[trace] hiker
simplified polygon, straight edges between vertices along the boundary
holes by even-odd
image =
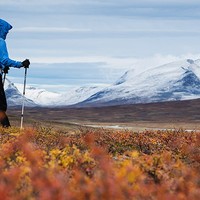
[[[0,19],[0,122],[3,127],[10,127],[10,123],[8,118],[6,114],[7,106],[6,98],[3,86],[2,79],[2,75],[3,73],[7,73],[9,69],[9,67],[22,68],[20,67],[28,68],[30,64],[29,60],[27,59],[22,62],[12,60],[9,58],[5,40],[8,33],[12,28],[12,26],[4,20]]]

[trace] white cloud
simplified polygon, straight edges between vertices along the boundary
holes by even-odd
[[[63,33],[80,32],[89,32],[92,30],[90,29],[77,29],[73,28],[61,27],[24,27],[22,28],[15,28],[15,32],[29,32],[33,33],[37,32],[42,33],[40,32],[47,33],[54,33],[58,32]]]
[[[136,1],[130,0],[122,0],[124,1],[118,0],[75,0],[77,1],[71,0],[39,0],[41,1],[35,0],[29,0],[31,1],[23,0],[17,0],[19,1],[13,0],[1,0],[1,4],[11,3],[14,4],[60,4],[64,3],[83,4],[87,3],[94,4],[130,4],[128,3],[137,4],[175,4],[196,4],[200,3],[199,0],[189,0],[191,1],[185,0],[161,0],[163,1],[157,0],[134,0]]]
[[[41,58],[35,57],[31,57],[30,60],[34,63],[41,63],[45,64],[60,63],[60,64],[65,63],[80,63],[80,64],[84,63],[93,64],[91,63],[96,63],[101,65],[101,68],[120,69],[131,69],[133,68],[144,69],[144,70],[171,62],[172,62],[185,59],[193,59],[195,60],[200,58],[200,54],[195,54],[187,53],[189,54],[179,55],[181,56],[169,55],[155,54],[154,56],[144,57],[114,57],[98,56],[78,57],[77,56],[71,57],[39,57]]]
[[[200,59],[200,54],[195,54],[197,55],[190,54],[178,56],[168,55],[162,55],[158,54],[151,57],[140,58],[124,57],[104,57],[100,56],[92,57],[74,57],[52,58],[31,58],[31,65],[28,71],[28,76],[27,80],[30,85],[34,85],[37,87],[45,88],[52,91],[56,91],[56,84],[60,90],[64,90],[68,87],[76,86],[104,84],[112,84],[122,76],[126,71],[130,70],[134,70],[138,74],[144,71],[161,65],[180,60],[187,59]],[[15,83],[19,83],[23,84],[24,70],[20,70],[12,69],[8,75],[8,79],[9,78]],[[50,60],[50,64],[47,63],[46,60]],[[41,63],[34,63],[39,61]]]
[[[122,75],[124,71],[133,68],[139,72],[143,70],[177,60],[191,58],[200,58],[199,51],[200,42],[199,38],[200,28],[199,0],[135,0],[38,0],[0,0],[0,17],[4,18],[10,22],[14,27],[7,39],[7,44],[11,59],[22,60],[27,57],[34,63],[78,63],[83,68],[88,64],[90,69],[97,68],[100,72],[105,73],[105,80]],[[38,79],[38,82],[46,84],[47,79]],[[87,67],[87,73],[94,73],[94,79],[96,74]],[[67,72],[60,68],[62,74],[67,76]],[[83,72],[81,72],[77,78],[81,78]],[[48,66],[46,72],[48,75]],[[52,81],[49,78],[48,83]]]

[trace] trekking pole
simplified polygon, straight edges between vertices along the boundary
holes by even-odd
[[[4,86],[5,81],[6,77],[6,73],[4,72],[2,84],[3,84],[3,88]]]
[[[3,81],[2,79],[3,88],[5,83],[6,77],[7,72],[8,74],[9,67],[5,67],[3,71],[4,76],[3,74]]]
[[[27,68],[25,68],[24,82],[23,93],[22,109],[21,118],[21,129],[23,129],[23,125],[24,113],[25,99],[25,94],[26,82],[27,72]]]

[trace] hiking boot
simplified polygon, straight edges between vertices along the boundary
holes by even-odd
[[[5,112],[4,111],[0,111],[0,122],[2,126],[6,128],[11,126],[8,118]]]

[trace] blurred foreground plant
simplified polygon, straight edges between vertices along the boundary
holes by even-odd
[[[113,199],[192,199],[199,199],[200,193],[200,138],[199,133],[195,132],[175,131],[146,131],[142,133],[136,133],[128,131],[85,130],[80,134],[69,135],[64,133],[42,128],[32,129],[25,129],[22,133],[18,128],[0,129],[0,195],[1,199],[42,199],[46,200],[53,199],[88,199]]]

